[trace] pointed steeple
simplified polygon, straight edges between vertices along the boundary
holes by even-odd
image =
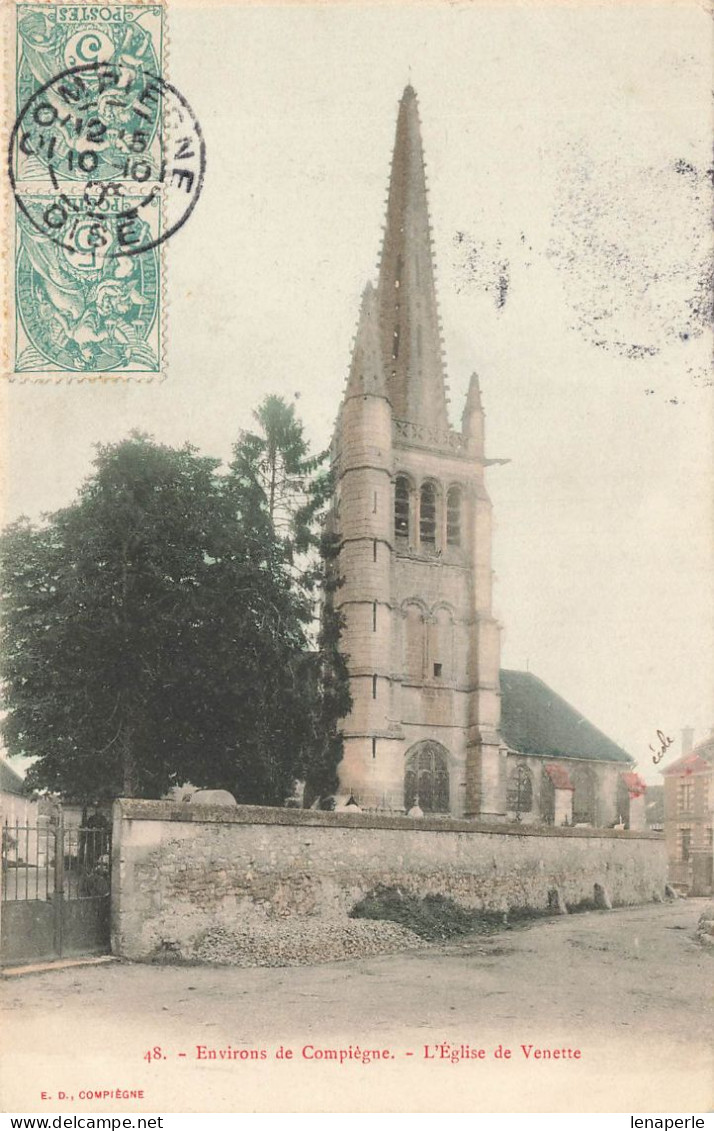
[[[407,85],[400,104],[391,173],[384,240],[379,274],[378,295],[383,364],[393,411],[395,417],[441,429],[449,427],[429,223],[424,161],[416,95],[412,87]]]
[[[483,412],[479,377],[477,372],[473,372],[471,376],[463,414],[464,422],[468,416],[475,412],[479,413]]]
[[[471,377],[462,416],[462,433],[470,442],[480,450],[483,448],[484,428],[484,420],[479,377],[475,371]]]
[[[372,284],[368,283],[363,292],[358,328],[354,346],[345,398],[368,394],[386,397],[387,391],[384,376],[379,329],[379,315],[377,303],[377,294]]]

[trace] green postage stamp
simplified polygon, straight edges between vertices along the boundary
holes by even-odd
[[[161,283],[160,246],[156,245],[133,257],[119,254],[117,207],[139,207],[140,197],[111,197],[104,202],[115,210],[107,210],[103,221],[94,220],[92,207],[83,194],[65,192],[67,225],[73,247],[48,237],[18,207],[16,223],[15,286],[16,322],[15,370],[19,374],[60,373],[155,376],[161,372]],[[44,211],[55,206],[54,194],[37,191],[25,199],[31,216],[41,218]],[[154,232],[159,236],[160,210],[158,198],[153,203]]]
[[[187,220],[200,195],[206,161],[200,127],[187,101],[163,76],[164,9],[161,4],[78,5],[62,3],[19,3],[15,9],[15,111],[7,158],[14,216],[12,256],[14,306],[7,370],[15,377],[150,379],[163,375],[163,273],[165,241]]]

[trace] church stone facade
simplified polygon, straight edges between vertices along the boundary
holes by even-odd
[[[367,809],[440,813],[490,820],[514,818],[525,819],[530,786],[530,813],[541,814],[554,823],[572,822],[574,789],[566,761],[593,762],[593,774],[603,776],[601,759],[573,751],[530,752],[511,748],[501,732],[503,674],[500,670],[500,630],[492,612],[491,505],[485,482],[484,416],[477,376],[472,376],[459,430],[450,427],[418,108],[414,89],[407,87],[400,103],[378,282],[364,291],[350,371],[334,435],[335,526],[341,538],[338,568],[342,583],[335,598],[344,620],[341,648],[348,658],[353,708],[343,723],[344,757],[339,770],[341,790]],[[631,771],[631,758],[619,750],[619,771]],[[618,819],[614,801],[599,813]]]

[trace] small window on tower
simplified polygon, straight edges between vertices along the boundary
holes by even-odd
[[[395,533],[395,538],[408,540],[409,536],[409,518],[410,500],[409,481],[403,476],[399,476],[396,481],[395,488],[395,513],[394,517]]]
[[[449,489],[447,497],[447,545],[457,547],[461,545],[461,519],[462,499],[461,490],[457,485]]]
[[[441,678],[442,674],[442,663],[434,663],[433,670],[434,678]]]
[[[433,483],[427,482],[422,485],[420,496],[420,540],[423,545],[435,546],[436,530],[436,490]]]
[[[399,351],[399,344],[400,336],[399,329],[400,328],[396,327],[393,334],[393,349],[392,356],[395,361],[398,357]]]

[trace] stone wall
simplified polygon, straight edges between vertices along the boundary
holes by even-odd
[[[415,894],[442,893],[464,906],[495,910],[514,908],[546,909],[554,888],[570,906],[593,898],[596,883],[603,888],[614,905],[643,903],[663,897],[666,874],[665,843],[655,834],[607,830],[485,825],[466,821],[409,818],[252,807],[232,809],[157,801],[121,800],[115,803],[112,890],[113,952],[132,959],[148,959],[163,952],[186,949],[204,932],[215,927],[258,926],[267,920],[303,916],[340,919],[376,884],[396,885]]]

